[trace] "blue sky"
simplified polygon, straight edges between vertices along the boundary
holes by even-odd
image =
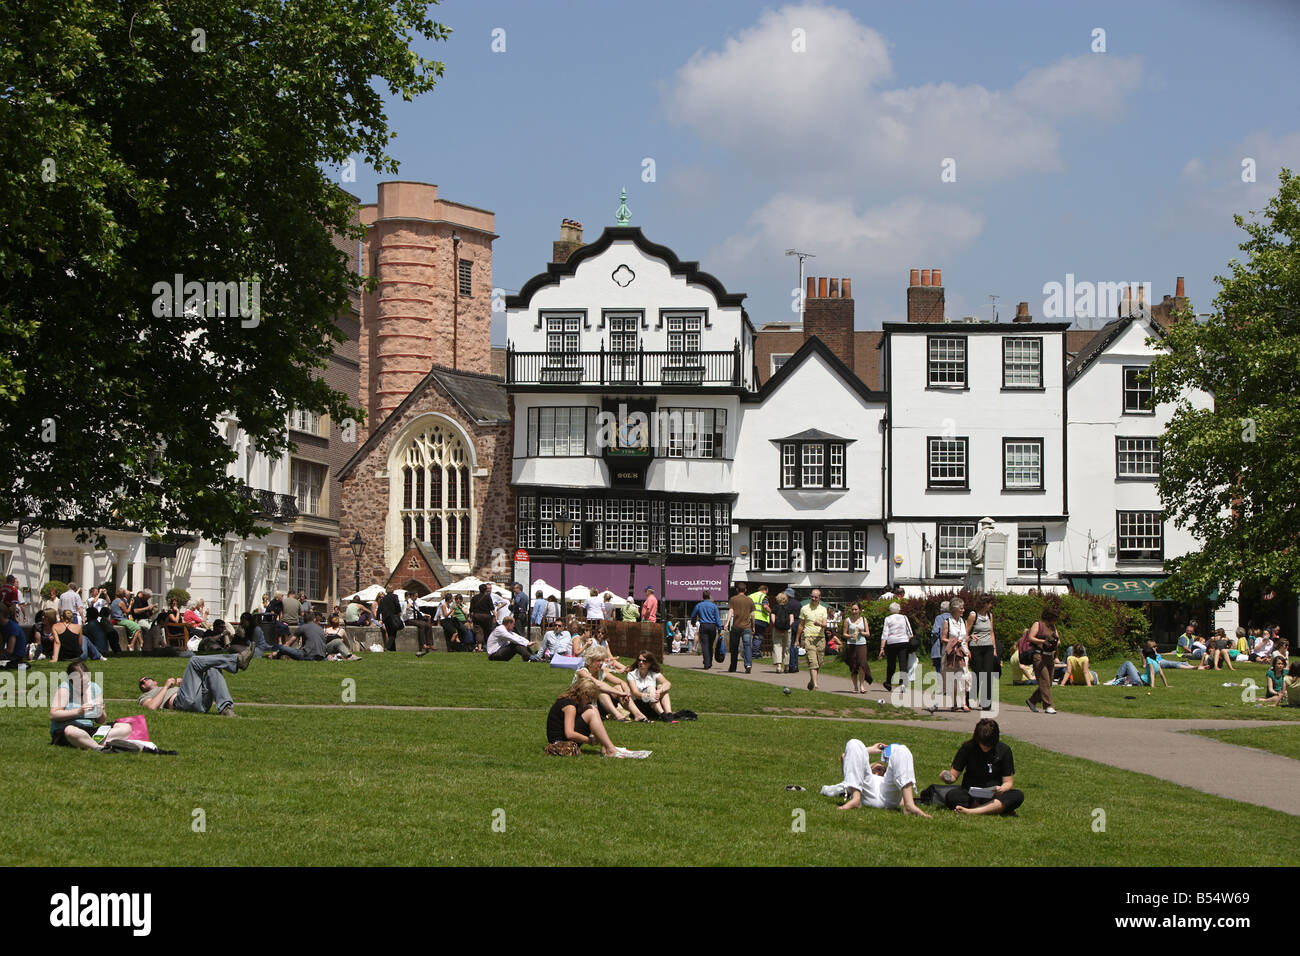
[[[1275,191],[1278,166],[1300,169],[1300,4],[1284,2],[905,3],[506,2],[447,0],[431,13],[454,30],[450,40],[420,50],[446,62],[446,75],[433,92],[413,102],[389,105],[400,178],[434,182],[446,198],[496,213],[494,285],[512,291],[545,267],[562,218],[581,220],[588,241],[613,222],[620,188],[627,187],[633,225],[719,277],[730,291],[747,292],[746,308],[755,323],[789,320],[798,267],[785,248],[811,250],[809,274],[852,277],[859,328],[904,319],[908,268],[943,268],[949,316],[989,315],[992,292],[1005,319],[1023,299],[1041,319],[1044,283],[1066,279],[1151,282],[1157,301],[1182,274],[1196,310],[1206,312],[1240,237],[1230,214],[1260,207]],[[379,177],[362,167],[350,189],[370,203]],[[1256,183],[1242,183],[1242,160],[1255,160]],[[493,30],[504,30],[505,52],[492,52]],[[1096,28],[1105,30],[1105,53],[1092,52]],[[940,181],[946,159],[954,160],[955,182]],[[654,159],[654,182],[643,181],[644,159]]]

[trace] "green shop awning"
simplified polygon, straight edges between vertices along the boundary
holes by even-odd
[[[1145,576],[1118,576],[1096,577],[1070,576],[1070,587],[1075,593],[1110,597],[1116,600],[1132,602],[1144,602],[1160,600],[1152,594],[1152,588],[1165,579],[1165,575]]]

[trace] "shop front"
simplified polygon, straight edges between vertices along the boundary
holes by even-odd
[[[1168,576],[1157,572],[1153,574],[1074,574],[1068,576],[1071,591],[1077,594],[1107,597],[1140,607],[1149,619],[1151,638],[1162,648],[1174,646],[1187,624],[1196,622],[1198,633],[1205,635],[1209,624],[1213,622],[1212,606],[1217,594],[1203,601],[1191,604],[1158,598],[1154,592],[1155,587]]]
[[[538,560],[531,563],[531,576],[533,580],[543,579],[552,586],[568,591],[578,585],[596,589],[599,594],[608,591],[624,599],[631,592],[639,605],[643,602],[646,587],[653,587],[664,609],[658,616],[661,623],[668,615],[680,620],[707,590],[714,600],[725,601],[730,583],[730,564],[725,562],[682,564],[668,563],[659,567],[648,562],[602,561],[583,559],[564,561],[562,582],[561,563],[557,560]]]

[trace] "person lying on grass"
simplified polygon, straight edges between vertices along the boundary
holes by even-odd
[[[1162,672],[1159,656],[1154,641],[1147,641],[1143,647],[1144,663],[1142,671],[1138,670],[1131,661],[1125,660],[1122,664],[1112,684],[1117,685],[1153,687],[1157,673],[1167,689],[1168,683]]]
[[[914,797],[915,783],[914,759],[910,751],[905,745],[876,743],[869,748],[857,738],[848,741],[841,757],[844,777],[843,786],[848,795],[848,800],[837,808],[843,810],[870,807],[884,809],[901,809],[905,815],[931,817],[916,805]],[[884,755],[886,761],[872,763],[872,758]]]
[[[101,743],[94,739],[93,734],[99,723],[105,719],[103,690],[91,680],[90,673],[84,662],[76,660],[67,666],[68,680],[59,685],[49,710],[51,744],[78,749],[100,751],[117,749],[154,750],[143,742],[127,740],[133,728],[129,723],[115,722]]]
[[[637,658],[636,665],[628,675],[627,680],[631,693],[628,706],[637,721],[647,722],[672,713],[669,695],[671,684],[662,673],[658,662],[654,655],[644,651]]]
[[[1000,731],[998,723],[988,717],[977,722],[971,739],[962,744],[954,757],[950,768],[941,772],[940,777],[946,784],[955,784],[960,773],[965,772],[961,785],[946,792],[944,803],[958,813],[975,815],[995,813],[1012,815],[1024,800],[1024,794],[1014,788],[1014,762],[1011,748],[1000,740]]]
[[[612,666],[615,662],[610,656],[608,651],[598,646],[589,646],[583,653],[584,665],[575,672],[572,684],[576,684],[579,678],[584,676],[594,681],[598,688],[597,702],[602,711],[620,722],[628,722],[632,720],[631,713],[620,705],[630,701],[630,689],[624,681],[614,674]]]
[[[583,743],[599,742],[603,757],[641,759],[650,755],[651,751],[630,751],[614,745],[604,727],[595,700],[600,692],[598,683],[587,676],[579,676],[569,688],[555,700],[548,714],[546,723],[547,745],[544,752],[549,755],[577,756]]]
[[[220,671],[225,670],[235,673],[246,669],[254,654],[252,646],[245,646],[236,654],[200,655],[190,658],[182,678],[169,678],[162,686],[152,677],[140,677],[138,684],[141,691],[138,703],[149,710],[170,709],[205,714],[215,702],[219,716],[234,716],[233,701]]]

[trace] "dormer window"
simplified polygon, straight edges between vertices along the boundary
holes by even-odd
[[[783,489],[808,489],[843,490],[847,488],[846,447],[852,441],[812,429],[778,441],[780,458],[779,487]]]

